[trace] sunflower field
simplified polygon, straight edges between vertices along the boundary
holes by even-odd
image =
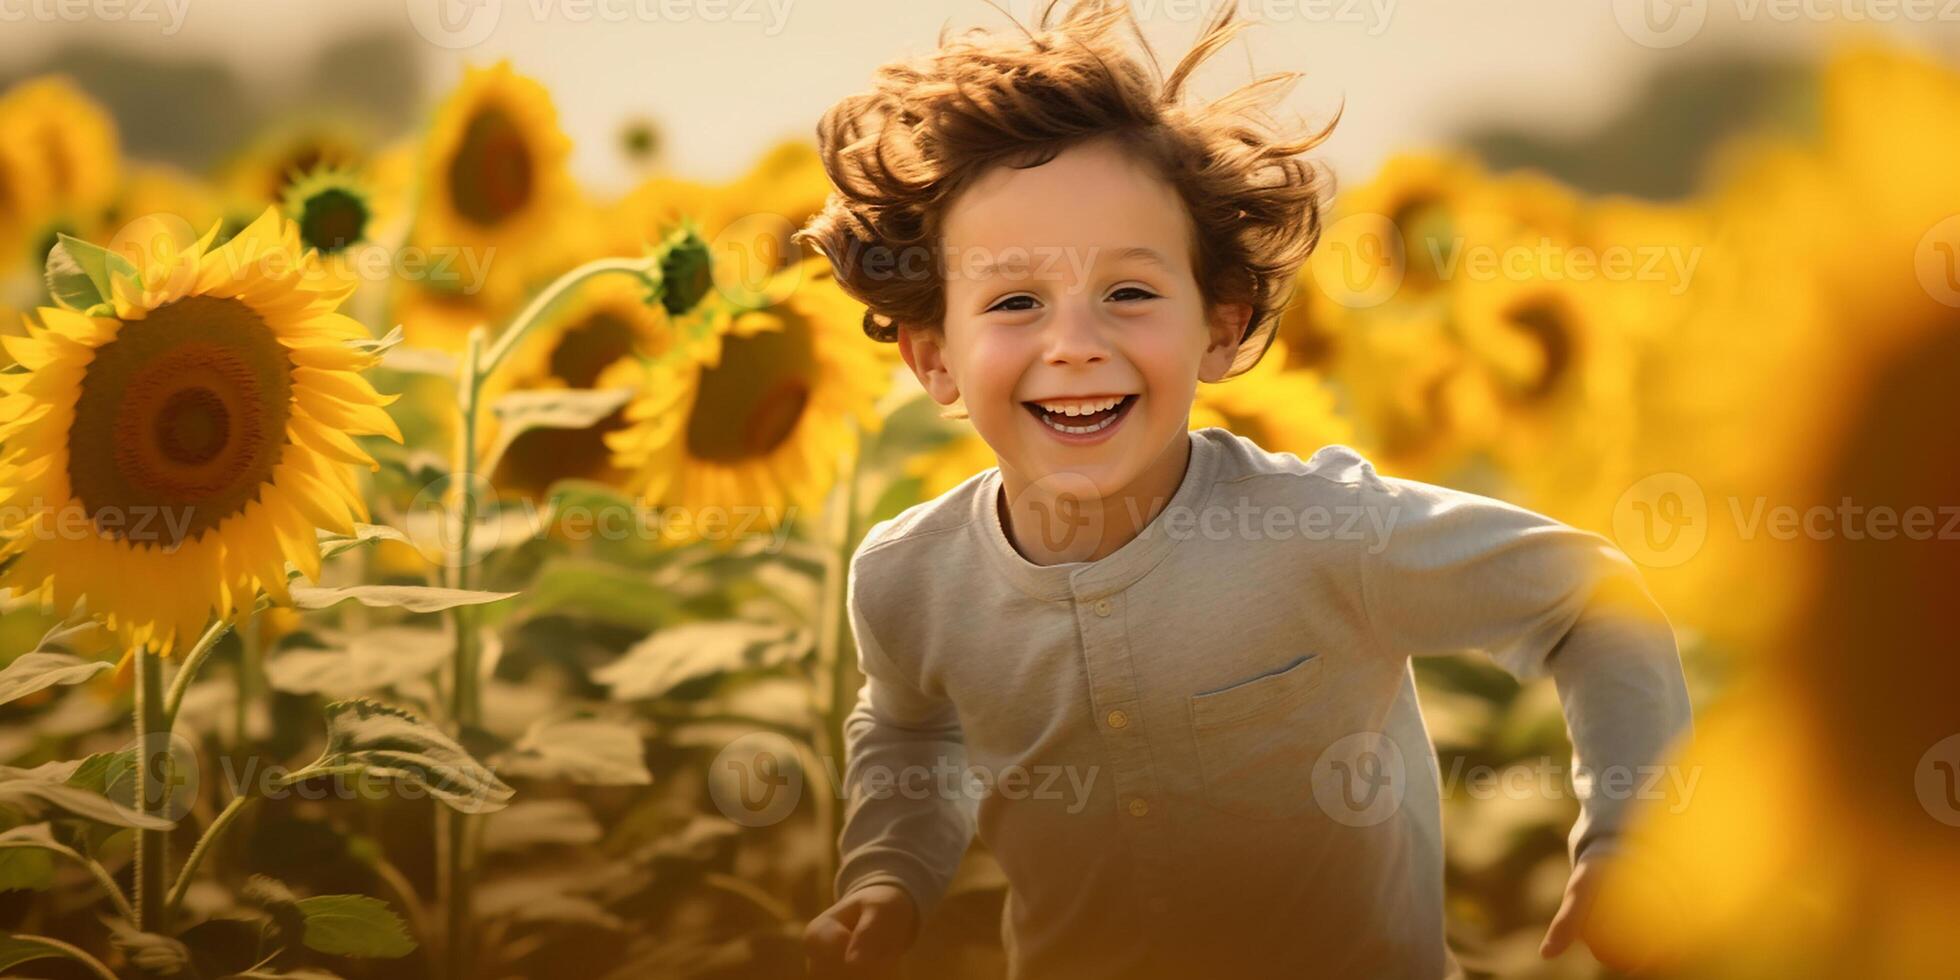
[[[829,904],[840,819],[841,725],[860,683],[842,602],[846,562],[868,527],[995,464],[971,428],[940,413],[816,255],[790,239],[831,192],[813,143],[788,139],[720,183],[649,170],[627,194],[598,195],[573,178],[555,93],[507,62],[471,66],[410,131],[393,134],[311,117],[271,127],[204,172],[129,157],[109,110],[68,76],[33,76],[0,91],[0,922],[0,974],[42,977],[799,977],[803,924]],[[1960,568],[1946,515],[1960,512],[1960,71],[1881,42],[1846,42],[1809,66],[1769,110],[1724,137],[1688,193],[1664,200],[1590,191],[1544,167],[1495,165],[1467,146],[1418,148],[1344,181],[1266,358],[1249,374],[1199,390],[1190,427],[1223,426],[1280,453],[1352,444],[1385,472],[1495,495],[1611,537],[1640,564],[1679,634],[1700,736],[1673,763],[1695,779],[1644,811],[1629,849],[1657,873],[1610,882],[1599,937],[1678,977],[1935,976],[1953,968],[1960,909],[1960,780],[1946,809],[1931,778],[1960,766],[1960,664],[1947,611]],[[1475,976],[1600,976],[1584,954],[1541,962],[1536,945],[1565,885],[1571,794],[1489,795],[1446,784],[1450,942]],[[1570,755],[1555,689],[1518,683],[1487,661],[1444,659],[1417,665],[1441,771],[1504,773]],[[906,963],[920,977],[1000,976],[1003,878],[979,844]],[[766,761],[804,792],[761,820],[744,780]],[[1818,533],[1820,507],[1842,522],[1848,506],[1897,512],[1896,534]]]

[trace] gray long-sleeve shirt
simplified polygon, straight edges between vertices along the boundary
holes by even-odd
[[[1673,634],[1628,560],[1604,539],[1493,499],[1380,475],[1350,448],[1331,445],[1304,461],[1212,426],[1193,431],[1187,472],[1166,507],[1132,540],[1100,560],[1035,566],[1015,551],[1000,523],[1001,475],[993,468],[872,528],[851,563],[847,599],[865,681],[845,728],[847,804],[837,894],[880,881],[906,888],[925,914],[939,902],[976,831],[1010,882],[1002,930],[1012,978],[1267,976],[1440,977],[1457,969],[1444,941],[1440,772],[1417,701],[1411,657],[1479,651],[1521,679],[1552,675],[1574,743],[1574,775],[1596,774],[1568,840],[1574,860],[1613,840],[1648,771],[1692,724]]]

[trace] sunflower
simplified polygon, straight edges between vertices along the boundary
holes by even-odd
[[[1468,157],[1445,154],[1407,154],[1388,159],[1375,178],[1339,197],[1325,236],[1312,261],[1316,280],[1334,301],[1353,308],[1373,307],[1391,297],[1418,298],[1441,292],[1455,268],[1463,211],[1468,195],[1483,173]]]
[[[367,159],[372,140],[361,127],[341,119],[321,118],[288,122],[262,133],[221,167],[219,181],[226,191],[252,208],[282,204],[294,180],[322,168],[354,168]]]
[[[31,79],[13,87],[0,97],[0,143],[21,144],[38,157],[51,209],[94,218],[109,204],[118,183],[119,141],[115,125],[108,113],[64,76],[53,75]]]
[[[104,227],[116,229],[144,216],[155,215],[174,216],[193,228],[208,228],[225,218],[224,208],[215,190],[195,177],[169,165],[157,164],[133,164],[125,170],[124,179],[108,212]]]
[[[802,253],[788,237],[822,208],[832,188],[815,147],[805,140],[786,140],[773,145],[743,175],[726,184],[714,185],[663,175],[647,178],[621,201],[610,248],[630,255],[642,240],[657,241],[683,216],[693,219],[713,248],[718,285],[728,292],[753,292],[775,274],[803,260]]]
[[[595,278],[531,329],[492,378],[483,393],[486,405],[511,390],[594,389],[631,386],[639,377],[641,357],[656,358],[667,354],[675,339],[665,310],[647,302],[646,286],[625,276]],[[492,479],[493,484],[540,497],[558,479],[578,478],[620,485],[627,474],[615,466],[603,436],[625,428],[624,408],[593,426],[580,430],[534,429],[522,433],[508,446]],[[494,423],[484,426],[482,450],[496,440]]]
[[[758,507],[766,523],[775,524],[787,504],[816,511],[836,478],[840,453],[856,451],[857,430],[876,431],[882,422],[874,407],[892,379],[888,362],[863,343],[859,328],[863,309],[842,292],[825,261],[815,257],[779,274],[766,290],[783,301],[763,309],[731,310],[717,297],[689,316],[711,316],[717,321],[713,344],[697,355],[691,351],[652,362],[624,416],[630,427],[604,436],[619,466],[631,472],[629,486],[648,502],[680,509],[689,520],[677,524],[676,540],[701,536],[697,518]],[[739,513],[729,519],[731,529],[748,519]]]
[[[39,225],[48,195],[44,165],[25,139],[15,139],[13,126],[5,115],[0,115],[0,268],[10,269],[27,250]]]
[[[571,144],[559,129],[556,111],[546,90],[538,82],[515,73],[506,61],[487,69],[472,68],[438,110],[423,148],[420,201],[415,216],[414,241],[427,248],[484,248],[491,268],[506,267],[501,274],[465,286],[465,292],[483,288],[503,294],[519,292],[530,264],[555,252],[560,213],[579,197],[565,167]]]
[[[1188,424],[1193,430],[1213,425],[1247,436],[1269,451],[1290,452],[1304,459],[1323,446],[1352,442],[1353,426],[1336,411],[1334,393],[1315,372],[1285,367],[1290,353],[1286,341],[1277,337],[1257,366],[1224,382],[1199,384]]]
[[[196,243],[152,240],[130,255],[134,277],[117,276],[101,316],[45,307],[29,337],[3,340],[25,371],[0,373],[0,491],[7,506],[0,584],[65,614],[82,598],[131,651],[149,647],[165,655],[196,637],[214,613],[229,622],[250,609],[260,589],[289,605],[286,564],[317,580],[320,561],[315,528],[350,534],[366,514],[350,465],[379,466],[350,437],[366,433],[401,438],[380,397],[359,374],[376,357],[348,343],[371,338],[365,327],[335,311],[349,289],[310,272],[294,226],[270,209],[224,246],[212,249],[217,227]]]
[[[1488,400],[1498,415],[1482,449],[1500,466],[1533,507],[1582,526],[1599,527],[1610,519],[1610,506],[1631,479],[1629,472],[1636,429],[1634,406],[1636,354],[1606,283],[1555,276],[1471,278],[1454,291],[1454,321],[1472,376],[1489,390]]]

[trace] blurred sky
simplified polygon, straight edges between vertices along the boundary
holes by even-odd
[[[775,137],[809,134],[826,105],[865,86],[875,64],[930,48],[942,24],[1005,26],[1000,14],[981,0],[371,0],[357,3],[264,2],[260,0],[0,0],[0,79],[56,67],[78,44],[155,63],[220,64],[236,74],[243,101],[270,117],[341,82],[397,102],[400,118],[413,118],[457,80],[462,64],[507,57],[549,87],[575,145],[574,173],[601,191],[619,191],[633,176],[615,146],[622,121],[641,114],[661,126],[667,167],[684,175],[719,178],[734,174]],[[1484,129],[1529,125],[1533,134],[1577,140],[1609,130],[1628,101],[1663,68],[1735,59],[1803,57],[1819,49],[1834,31],[1877,29],[1950,56],[1960,52],[1960,23],[1939,21],[1945,0],[1681,0],[1237,0],[1261,26],[1210,65],[1197,91],[1215,94],[1249,77],[1248,69],[1306,71],[1287,108],[1312,121],[1323,118],[1346,96],[1347,115],[1322,155],[1345,181],[1365,178],[1386,154]],[[1133,0],[1167,69],[1200,27],[1194,0]],[[414,65],[407,73],[362,69],[363,52],[385,49]],[[328,48],[340,49],[325,80],[317,59]],[[996,0],[1009,11],[1025,12],[1035,0]],[[146,93],[166,105],[170,92]]]

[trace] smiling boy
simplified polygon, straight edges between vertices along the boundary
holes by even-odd
[[[1010,884],[1001,927],[1010,977],[1440,977],[1458,969],[1444,942],[1440,778],[1414,689],[1412,657],[1481,652],[1520,678],[1554,677],[1580,769],[1602,774],[1645,771],[1691,726],[1672,633],[1625,558],[1602,539],[1496,500],[1381,475],[1353,450],[1331,445],[1303,461],[1218,428],[1188,429],[1197,383],[1229,381],[1264,354],[1284,292],[1318,236],[1319,179],[1298,157],[1325,137],[1276,134],[1253,112],[1272,78],[1203,108],[1180,102],[1188,73],[1236,29],[1226,3],[1186,58],[1160,83],[1118,44],[1127,8],[1088,2],[1023,37],[968,35],[923,58],[880,68],[877,88],[833,107],[818,130],[835,195],[803,232],[867,308],[866,334],[895,343],[929,395],[971,423],[999,464],[871,529],[852,560],[846,597],[865,681],[845,728],[847,805],[835,902],[805,933],[817,969],[876,976],[910,945],[977,833]],[[1602,862],[1624,826],[1628,794],[1587,793],[1568,842],[1575,869],[1545,945],[1551,956],[1580,934]],[[980,794],[918,785],[948,769],[999,779]]]

